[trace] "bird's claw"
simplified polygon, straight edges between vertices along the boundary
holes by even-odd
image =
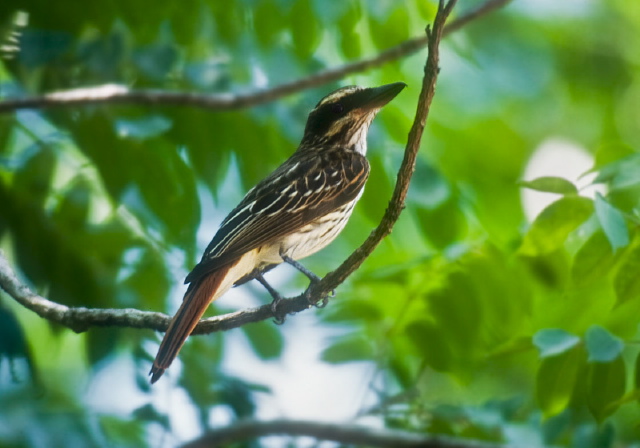
[[[311,296],[311,291],[322,279],[295,260],[281,252],[280,255],[284,262],[288,263],[308,277],[310,282],[309,286],[305,292],[304,295],[309,304],[318,308],[324,308],[328,303],[329,297],[335,297],[335,290],[331,290],[328,294],[323,295],[322,300],[314,300]]]
[[[325,295],[322,299],[314,304],[315,307],[319,309],[326,307],[329,301],[329,296],[327,295]]]
[[[336,297],[336,293],[335,289],[331,289],[328,294],[323,297],[321,301],[321,304],[316,303],[316,307],[319,308],[323,308],[328,304],[329,300],[329,298],[333,298]]]
[[[282,296],[266,281],[261,273],[257,273],[254,278],[260,282],[267,290],[273,298],[270,308],[272,313],[274,317],[274,321],[277,325],[281,325],[285,322],[287,313],[286,312],[282,313],[278,311],[278,305],[282,300]]]
[[[278,306],[278,305],[282,299],[280,298],[274,298],[274,299],[271,304],[271,310],[274,317],[274,323],[277,325],[283,325],[286,319],[286,313],[281,313],[277,310]]]
[[[304,295],[306,299],[310,306],[313,306],[317,308],[325,308],[328,303],[330,297],[335,297],[335,290],[333,290],[328,294],[324,294],[320,300],[314,300],[311,294],[311,287],[313,285],[313,281],[312,284],[305,292]]]

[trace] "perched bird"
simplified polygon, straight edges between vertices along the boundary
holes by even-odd
[[[150,372],[152,383],[156,382],[172,362],[210,303],[220,297],[233,286],[255,278],[265,285],[276,300],[279,296],[264,280],[261,273],[283,262],[290,263],[305,273],[312,281],[317,278],[295,261],[320,250],[333,241],[346,224],[357,201],[360,197],[369,174],[369,164],[366,158],[368,128],[378,111],[398,94],[407,85],[399,82],[374,88],[364,88],[356,86],[343,87],[324,97],[309,114],[302,140],[298,148],[289,159],[247,193],[241,202],[225,219],[204,253],[201,260],[187,276],[185,282],[189,284],[181,306],[173,318],[166,332]],[[278,303],[274,300],[274,310]]]

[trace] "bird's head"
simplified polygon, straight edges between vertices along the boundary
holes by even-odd
[[[319,145],[328,146],[339,145],[352,148],[364,154],[366,150],[366,137],[369,126],[380,109],[394,98],[406,85],[403,81],[372,88],[365,88],[357,86],[349,86],[341,88],[324,97],[316,106],[309,115],[300,149],[315,147]]]

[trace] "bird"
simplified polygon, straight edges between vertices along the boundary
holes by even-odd
[[[274,171],[252,188],[222,222],[218,230],[204,252],[200,261],[186,277],[185,282],[188,286],[181,305],[171,321],[161,343],[149,374],[153,385],[170,365],[210,304],[228,291],[231,287],[255,279],[264,285],[275,299],[271,306],[275,315],[279,294],[264,280],[263,273],[283,262],[289,263],[307,275],[311,282],[320,280],[297,261],[320,250],[333,241],[345,226],[363,191],[370,169],[366,156],[368,129],[376,114],[406,87],[405,83],[398,82],[375,87],[346,86],[332,92],[320,100],[308,116],[302,139],[296,151]]]

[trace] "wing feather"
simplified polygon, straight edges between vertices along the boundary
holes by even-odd
[[[363,188],[369,174],[369,164],[365,157],[358,152],[336,148],[332,151],[324,151],[311,158],[307,153],[302,160],[295,154],[279,168],[253,188],[223,222],[220,228],[207,248],[201,261],[186,278],[185,283],[189,283],[238,258],[245,253],[270,242],[275,241],[354,200]]]

